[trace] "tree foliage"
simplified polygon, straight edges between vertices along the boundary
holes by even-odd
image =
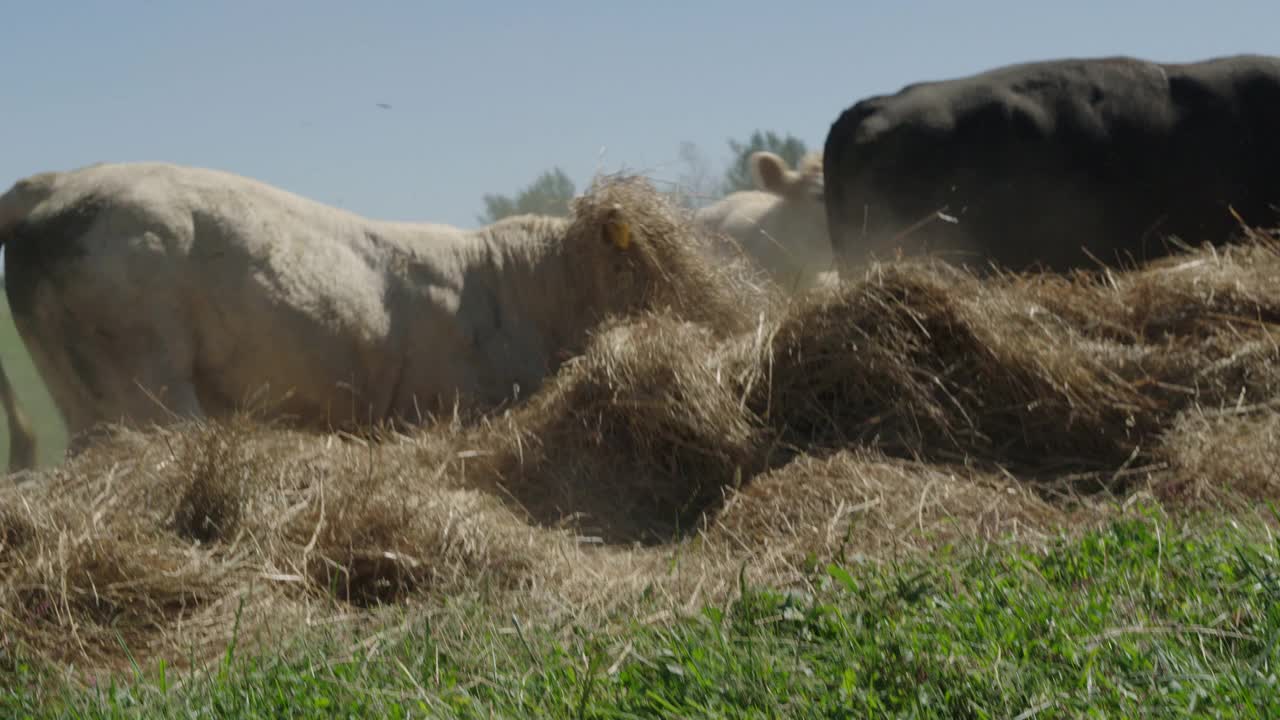
[[[718,176],[708,157],[692,142],[682,142],[679,149],[679,160],[683,168],[670,194],[676,202],[690,208],[705,206],[732,192],[754,188],[749,166],[751,153],[762,150],[776,153],[794,168],[808,151],[806,144],[800,139],[788,133],[784,135],[773,131],[756,130],[744,141],[728,139],[731,156],[726,169]],[[482,224],[488,224],[508,216],[527,213],[563,216],[568,215],[570,203],[576,192],[574,184],[564,171],[556,167],[541,174],[531,183],[513,195],[487,194],[483,196],[484,212],[477,217]]]
[[[509,216],[528,213],[557,216],[568,216],[570,203],[575,194],[575,186],[567,174],[558,167],[543,173],[527,186],[512,196],[497,194],[487,194],[483,196],[485,210],[477,219],[483,224],[488,224]]]

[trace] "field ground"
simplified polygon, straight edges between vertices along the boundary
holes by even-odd
[[[80,690],[45,682],[20,664],[0,702],[4,716],[151,717],[588,717],[1276,717],[1280,710],[1275,663],[1280,660],[1280,546],[1254,522],[1243,526],[1213,517],[1183,524],[1146,507],[1073,539],[1053,539],[1034,549],[1007,544],[944,547],[933,558],[911,557],[892,564],[849,560],[812,567],[797,590],[759,585],[748,576],[731,601],[692,608],[675,618],[656,604],[650,616],[595,623],[494,606],[472,593],[429,608],[389,613],[359,627],[338,623],[289,638],[270,637],[283,651],[247,656],[233,645],[195,673],[178,672],[155,661],[140,666],[125,680]]]
[[[15,328],[6,299],[0,293],[0,358],[22,408],[26,412],[36,434],[38,443],[38,460],[41,465],[55,464],[61,460],[66,446],[65,428],[57,411]],[[8,467],[9,457],[8,418],[0,411],[0,467]]]
[[[84,454],[0,490],[0,708],[6,717],[246,716],[451,717],[1278,717],[1277,661],[1280,657],[1280,520],[1272,507],[1280,485],[1280,245],[1257,233],[1236,248],[1188,252],[1144,269],[1068,277],[976,277],[930,262],[877,265],[863,278],[786,303],[726,270],[718,283],[675,283],[706,268],[675,267],[671,307],[608,324],[540,390],[505,412],[362,436],[300,432],[247,417],[143,431],[119,430]],[[623,187],[622,203],[646,232],[688,233],[659,215],[642,191]],[[4,361],[29,395],[38,386],[7,344]],[[588,193],[596,208],[611,208],[614,198]]]

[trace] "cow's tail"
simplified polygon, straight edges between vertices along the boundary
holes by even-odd
[[[53,192],[57,176],[53,173],[42,173],[22,179],[0,197],[0,248],[4,247],[16,227],[30,212]],[[18,404],[12,386],[0,360],[0,405],[6,414],[9,430],[9,472],[16,472],[33,468],[36,460],[36,439],[29,420]],[[6,255],[6,273],[8,264]]]

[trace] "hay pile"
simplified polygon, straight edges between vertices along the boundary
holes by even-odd
[[[762,426],[738,396],[728,359],[719,357],[713,332],[664,312],[606,327],[581,356],[567,364],[550,388],[476,443],[497,446],[487,466],[494,486],[511,495],[538,523],[555,524],[569,515],[578,514],[577,531],[609,541],[669,541],[678,530],[694,528],[706,508],[720,500],[724,490],[761,469]]]
[[[593,238],[601,236],[601,227],[620,217],[630,228],[631,235],[643,240],[634,243],[627,254],[630,261],[642,269],[632,276],[655,279],[640,291],[644,307],[658,311],[669,311],[677,316],[699,324],[722,336],[747,330],[752,325],[759,310],[775,307],[781,299],[777,288],[754,282],[748,265],[708,262],[716,254],[714,238],[696,228],[682,210],[667,197],[656,192],[646,179],[636,176],[616,175],[595,178],[587,191],[572,201],[573,220],[569,233],[579,232]]]
[[[239,624],[243,641],[380,604],[410,604],[463,594],[554,612],[610,617],[657,595],[681,607],[728,596],[745,564],[757,579],[802,582],[801,564],[817,559],[890,554],[1010,535],[1031,541],[1098,520],[1139,486],[1176,507],[1274,496],[1280,379],[1272,330],[1280,305],[1280,252],[1261,240],[1216,254],[1195,253],[1140,271],[1106,276],[977,278],[923,261],[875,268],[866,278],[789,303],[690,253],[648,256],[673,280],[642,315],[608,320],[536,395],[502,413],[466,422],[456,419],[372,440],[296,432],[241,421],[141,433],[125,432],[26,485],[0,491],[0,659],[18,649],[53,661],[125,668],[124,643],[136,660],[159,654],[176,662],[222,650]],[[598,181],[574,206],[580,223],[621,209],[649,237],[695,244],[694,234],[646,184],[628,178]],[[680,573],[670,573],[672,551],[680,553]]]
[[[773,381],[757,390],[752,403],[791,442],[832,446],[869,444],[898,455],[943,461],[980,460],[1031,475],[1112,469],[1149,450],[1176,415],[1190,406],[1211,407],[1275,398],[1280,385],[1272,334],[1280,279],[1266,269],[1280,266],[1273,246],[1234,247],[1228,254],[1106,278],[1011,276],[984,282],[955,270],[928,263],[881,268],[865,281],[804,303],[780,321],[769,356],[762,361]]]
[[[283,610],[304,612],[314,604],[366,606],[400,600],[413,593],[446,593],[487,585],[497,589],[518,589],[531,567],[545,568],[557,541],[529,527],[491,494],[423,482],[423,476],[448,471],[461,462],[447,430],[404,447],[335,440],[240,422],[150,434],[127,433],[57,469],[39,483],[0,494],[0,604],[6,641],[42,651],[100,661],[118,656],[117,632],[133,652],[146,655],[180,640],[199,649],[224,647],[232,628],[227,619],[240,611],[265,622]]]
[[[1051,503],[1011,477],[952,466],[942,466],[892,459],[872,451],[842,451],[824,459],[805,456],[759,477],[741,491],[733,494],[711,523],[706,536],[748,556],[765,552],[780,556],[793,567],[803,562],[807,553],[819,558],[885,557],[924,544],[962,543],[997,537],[1045,539],[1074,518],[1064,507]]]

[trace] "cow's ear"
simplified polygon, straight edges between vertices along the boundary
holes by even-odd
[[[775,153],[764,151],[756,151],[749,157],[749,165],[753,180],[757,188],[763,190],[777,194],[782,194],[788,189],[790,178],[790,170],[785,161]]]
[[[616,205],[609,213],[605,220],[602,230],[602,238],[605,243],[609,244],[622,251],[628,250],[631,245],[631,229],[629,223],[622,217],[621,208]]]

